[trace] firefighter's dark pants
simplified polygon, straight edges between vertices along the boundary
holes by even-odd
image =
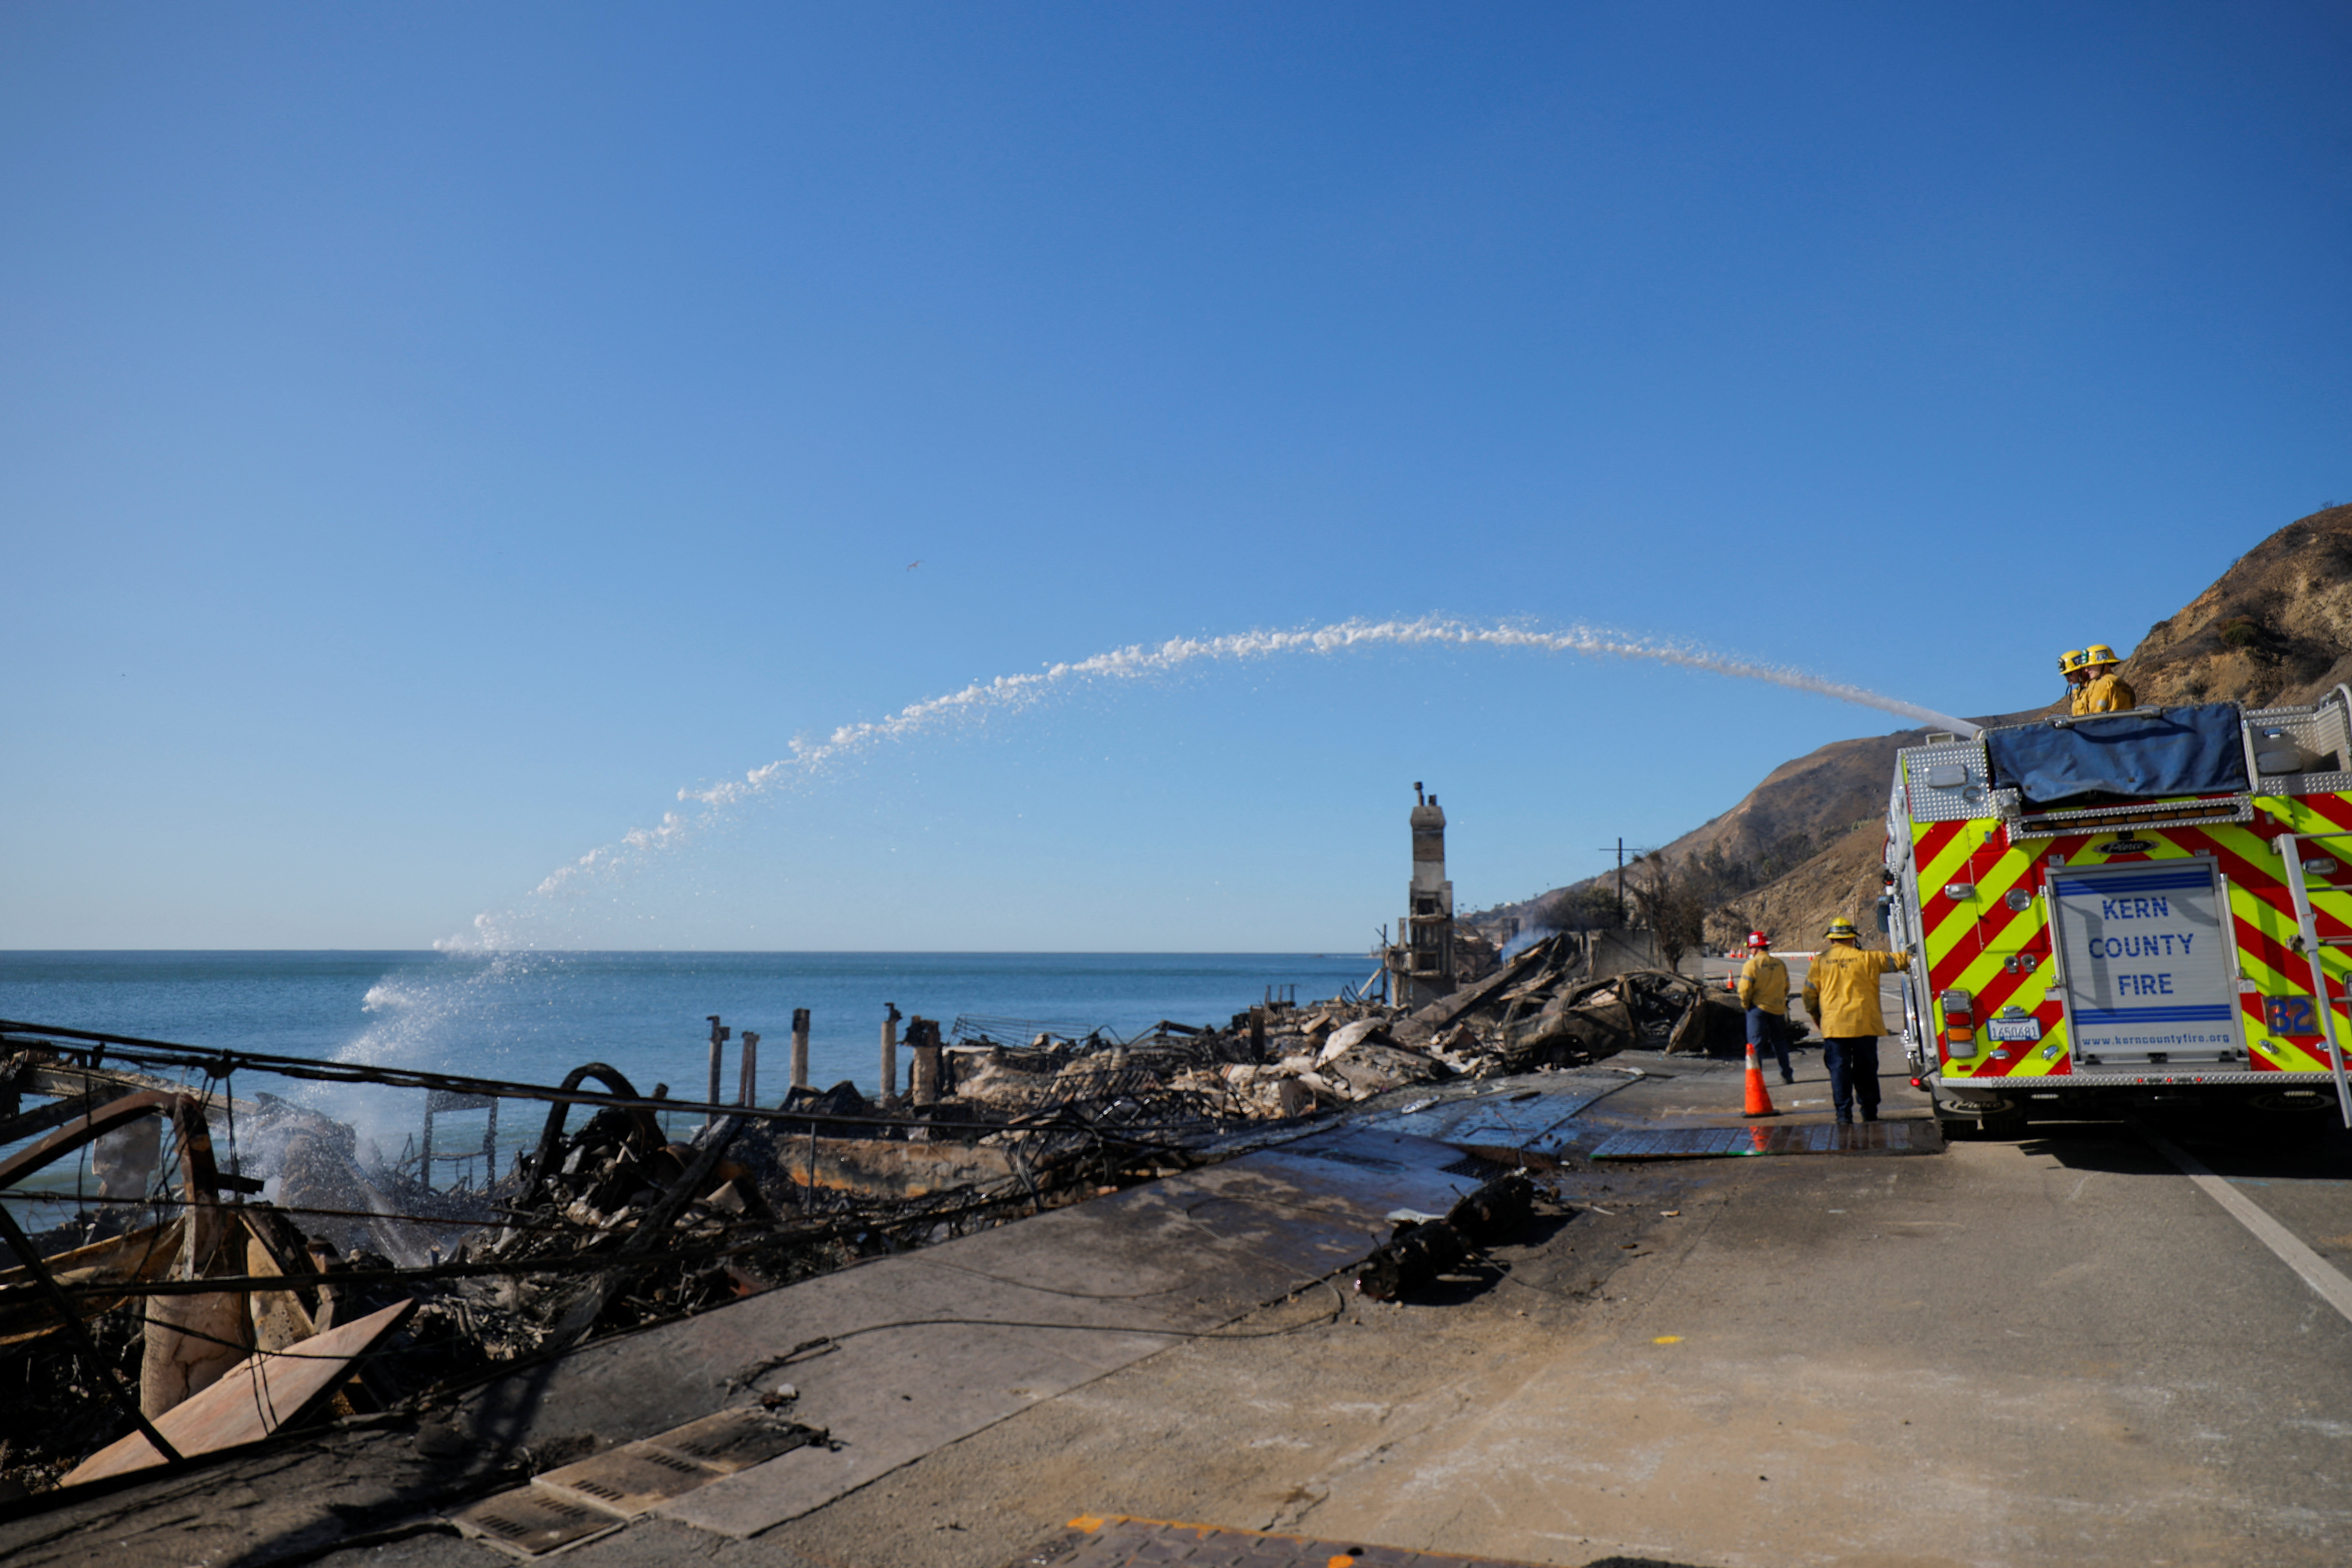
[[[1783,1083],[1793,1082],[1789,1051],[1787,1020],[1781,1016],[1756,1007],[1746,1009],[1746,1039],[1755,1047],[1760,1063],[1765,1058],[1777,1057]]]
[[[1880,1097],[1877,1036],[1853,1037],[1824,1037],[1823,1058],[1832,1086],[1835,1119],[1840,1124],[1851,1121],[1857,1104],[1863,1121],[1877,1121]]]

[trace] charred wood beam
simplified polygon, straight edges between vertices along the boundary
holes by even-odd
[[[185,1094],[205,1103],[208,1110],[257,1119],[271,1115],[273,1108],[259,1102],[237,1099],[223,1093],[215,1084],[187,1085],[151,1074],[116,1068],[50,1061],[31,1061],[20,1082],[24,1091],[68,1099],[97,1094],[103,1100],[146,1089]],[[288,1102],[278,1102],[276,1111],[312,1115]]]
[[[1475,1009],[1517,979],[1552,961],[1559,940],[1556,936],[1533,943],[1496,973],[1426,1006],[1423,1011],[1432,1027],[1442,1026]]]
[[[65,1127],[0,1163],[0,1191],[14,1186],[29,1173],[122,1126],[150,1114],[172,1115],[181,1131],[183,1158],[191,1184],[190,1197],[195,1196],[194,1184],[201,1178],[205,1194],[216,1193],[219,1182],[212,1167],[209,1133],[199,1105],[191,1098],[173,1090],[145,1089],[112,1101],[88,1113],[78,1125]]]
[[[0,1145],[13,1143],[52,1129],[97,1109],[108,1101],[104,1093],[94,1092],[53,1101],[47,1105],[18,1113],[0,1121]]]

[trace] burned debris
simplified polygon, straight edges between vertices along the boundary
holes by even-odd
[[[1140,1181],[1190,1162],[1142,1075],[1105,1107],[1082,1095],[1013,1111],[956,1099],[936,1029],[915,1032],[915,1063],[935,1103],[867,1102],[853,1086],[794,1090],[781,1106],[675,1103],[603,1064],[587,1064],[551,1088],[106,1039],[76,1031],[0,1026],[0,1401],[17,1415],[0,1435],[0,1487],[36,1489],[268,1435],[198,1405],[208,1390],[243,1379],[244,1405],[274,1410],[270,1429],[321,1411],[353,1415],[414,1402],[596,1335],[699,1310],[882,1253],[918,1247]],[[367,1087],[377,1108],[404,1102],[436,1119],[502,1106],[509,1132],[536,1127],[522,1149],[487,1141],[468,1163],[446,1163],[452,1127],[404,1138],[390,1158],[350,1123],[245,1087],[268,1075]],[[319,1382],[320,1350],[371,1324]]]
[[[1457,1270],[1483,1249],[1511,1240],[1531,1219],[1536,1189],[1527,1173],[1516,1172],[1498,1176],[1458,1200],[1443,1218],[1398,1217],[1391,1237],[1354,1269],[1353,1287],[1357,1293],[1376,1301],[1392,1301],[1424,1287],[1441,1276]]]
[[[1296,1121],[1437,1083],[1580,1065],[1630,1048],[1723,1051],[1739,1034],[1729,999],[1664,971],[1593,974],[1593,952],[1567,934],[1531,942],[1487,974],[1408,1010],[1349,996],[1304,1005],[1276,994],[1216,1026],[1166,1020],[1132,1037],[993,1018],[904,1018],[907,1073],[871,1100],[848,1081],[758,1105],[751,1034],[736,1102],[677,1102],[602,1063],[583,1064],[553,1088],[0,1025],[1,1192],[46,1223],[8,1224],[0,1271],[0,1397],[27,1415],[0,1441],[0,1476],[34,1489],[58,1484],[84,1464],[152,1463],[176,1451],[164,1418],[233,1377],[268,1394],[281,1421],[399,1406],[606,1333],[705,1310],[880,1254],[919,1247],[1188,1168],[1269,1122]],[[321,1081],[409,1107],[397,1151],[294,1096]],[[1426,1226],[1365,1278],[1370,1294],[1448,1265],[1446,1237]],[[326,1382],[283,1383],[288,1366],[361,1321],[372,1324]],[[200,1447],[214,1424],[183,1415]],[[795,1078],[807,1070],[795,1019]]]

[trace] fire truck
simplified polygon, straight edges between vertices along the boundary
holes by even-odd
[[[1907,1065],[1948,1131],[1972,1125],[1995,1137],[2020,1135],[2028,1119],[2118,1115],[2152,1108],[2336,1112],[2352,1127],[2352,1093],[2342,1048],[2352,1037],[2352,691],[2342,685],[2316,705],[2248,710],[2234,702],[2178,706],[1936,734],[1899,752],[1891,794],[1880,926],[1912,959],[1901,984]]]

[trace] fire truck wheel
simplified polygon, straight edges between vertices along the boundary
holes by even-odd
[[[2334,1113],[2338,1110],[2334,1095],[2307,1091],[2259,1093],[2249,1097],[2245,1103],[2251,1110],[2291,1117]]]

